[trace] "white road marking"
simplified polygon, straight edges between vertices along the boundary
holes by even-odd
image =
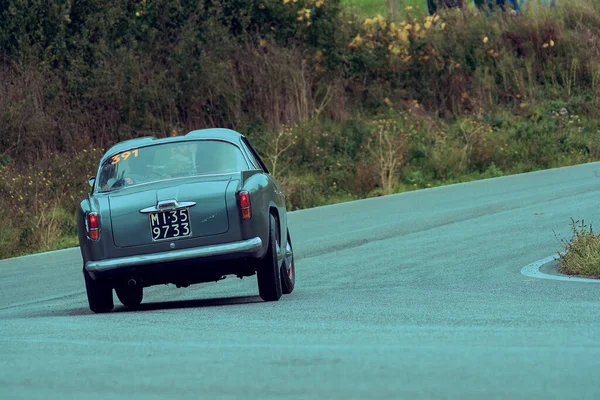
[[[536,261],[522,268],[521,273],[526,276],[542,279],[547,279],[563,281],[577,282],[596,283],[600,283],[600,279],[596,279],[576,277],[572,277],[565,275],[553,275],[544,273],[539,270],[544,265],[557,259],[558,255],[553,255]]]

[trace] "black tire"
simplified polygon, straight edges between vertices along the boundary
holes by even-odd
[[[125,306],[131,308],[137,308],[141,304],[143,297],[143,287],[141,283],[139,283],[133,288],[128,286],[127,282],[115,287],[115,291],[121,303]]]
[[[293,249],[289,231],[287,233],[287,241],[286,248],[284,254],[284,262],[281,268],[282,294],[290,294],[294,290],[295,282],[295,265],[294,260]]]
[[[257,270],[257,278],[260,297],[265,301],[275,301],[279,300],[282,294],[282,289],[280,273],[280,267],[277,255],[278,243],[278,232],[275,218],[271,214],[270,218],[269,235],[269,243],[267,251],[263,259],[259,260],[259,264]]]
[[[84,270],[83,272],[84,276],[88,301],[90,310],[96,313],[101,313],[110,312],[114,306],[111,286],[101,280],[94,280],[89,276],[88,272]]]

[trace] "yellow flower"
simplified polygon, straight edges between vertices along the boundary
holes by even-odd
[[[283,0],[283,4],[286,4],[290,2],[290,0]]]
[[[441,24],[441,29],[445,29],[446,25],[445,21],[444,23]]]
[[[424,28],[426,29],[430,29],[430,28],[432,24],[430,21],[426,21],[424,24]]]
[[[323,58],[323,54],[321,50],[317,50],[317,52],[315,54],[314,59],[316,62],[320,62]]]
[[[546,48],[550,45],[548,43],[544,43],[542,46],[544,48]]]
[[[487,36],[483,38],[483,42],[485,45],[488,41],[488,37]]]
[[[412,6],[408,6],[404,9],[407,11],[409,11],[413,9],[413,7]]]
[[[316,1],[315,5],[318,9],[319,8],[324,4],[324,1],[322,0],[317,0],[319,1]]]
[[[393,105],[393,104],[390,99],[386,97],[385,99],[384,97],[384,102],[388,107],[392,107]]]
[[[398,47],[392,44],[390,44],[389,47],[389,49],[393,55],[398,55],[401,51],[402,50]]]
[[[550,40],[549,45],[550,43],[550,47],[554,47],[554,43],[555,44],[553,40]]]
[[[349,45],[349,47],[354,48],[358,47],[363,41],[362,36],[361,38],[360,34],[356,34],[358,35],[353,39]]]
[[[267,42],[266,41],[265,39],[260,39],[259,42],[260,47],[264,47],[262,48],[266,47]]]
[[[405,43],[408,42],[409,38],[409,36],[408,32],[404,31],[398,31],[398,38],[399,38],[401,42]]]

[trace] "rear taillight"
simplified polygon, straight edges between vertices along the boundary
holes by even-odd
[[[251,218],[250,201],[249,193],[246,191],[241,191],[238,195],[238,199],[241,213],[242,219],[246,220]]]
[[[87,219],[88,231],[88,235],[91,240],[96,241],[99,239],[99,219],[98,214],[94,212],[90,212],[87,216],[88,220]]]

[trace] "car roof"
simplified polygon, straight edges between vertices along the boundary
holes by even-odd
[[[225,140],[235,143],[239,143],[241,139],[244,135],[230,129],[222,128],[210,128],[206,129],[194,130],[183,136],[178,136],[162,138],[157,138],[153,136],[142,137],[124,141],[114,145],[107,151],[102,158],[101,163],[109,157],[115,154],[132,148],[164,143],[171,143],[185,141],[192,139],[202,139]]]

